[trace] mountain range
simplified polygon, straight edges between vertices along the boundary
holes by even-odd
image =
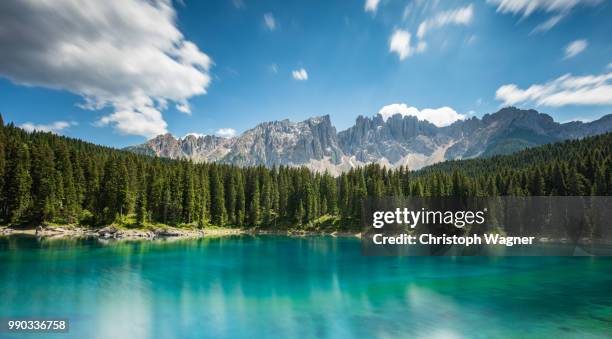
[[[219,162],[245,166],[263,165],[269,167],[281,165],[304,166],[316,171],[327,171],[335,175],[354,167],[370,163],[377,163],[390,167],[406,166],[412,170],[446,160],[471,158],[513,153],[526,148],[569,139],[578,139],[612,131],[612,113],[588,123],[576,121],[565,123],[555,122],[552,117],[534,110],[525,110],[512,107],[506,107],[494,113],[455,122],[448,126],[440,127],[412,116],[395,115],[385,118],[379,114],[372,117],[359,116],[353,126],[338,133],[331,123],[329,115],[310,118],[301,122],[293,122],[286,120],[261,123],[238,136],[227,138],[211,135],[200,136],[190,135],[178,139],[170,134],[159,135],[143,144],[125,148],[131,152],[175,159],[190,159],[196,162]]]

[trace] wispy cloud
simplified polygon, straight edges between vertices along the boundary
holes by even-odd
[[[268,30],[273,31],[276,29],[277,25],[276,21],[274,17],[271,13],[268,13],[264,14],[264,23]]]
[[[467,25],[471,23],[474,17],[473,6],[471,3],[470,5],[458,9],[450,10],[439,13],[433,17],[422,22],[419,26],[417,32],[417,37],[422,40],[427,33],[427,32],[433,29],[441,28],[442,27],[453,24],[456,25]]]
[[[565,55],[564,58],[567,59],[572,58],[584,51],[587,47],[589,43],[585,40],[580,39],[582,40],[576,40],[570,43],[566,46],[564,51]]]
[[[111,125],[122,134],[131,134],[149,137],[166,132],[167,125],[162,114],[169,102],[179,103],[179,110],[188,111],[188,99],[194,96],[205,94],[210,83],[209,69],[212,65],[211,59],[192,42],[186,39],[176,25],[176,13],[170,1],[109,0],[105,1],[85,0],[80,2],[56,1],[52,6],[33,1],[0,1],[0,20],[3,30],[12,34],[0,34],[0,48],[3,52],[0,61],[0,75],[20,84],[66,90],[84,97],[83,109],[95,110],[110,107],[113,111],[99,120],[97,126]]]
[[[539,10],[547,12],[566,12],[571,10],[575,7],[582,5],[596,5],[602,2],[602,0],[487,0],[487,2],[497,6],[497,11],[504,13],[521,14],[524,16],[528,16]]]
[[[20,125],[21,128],[29,132],[38,131],[45,132],[49,132],[57,134],[61,133],[64,130],[72,126],[76,126],[79,124],[74,121],[58,121],[48,124],[36,124],[29,122]]]
[[[603,2],[603,0],[487,0],[487,3],[497,6],[497,11],[501,13],[510,13],[516,15],[520,15],[524,18],[529,16],[534,13],[539,11],[549,13],[553,13],[554,15],[542,23],[535,27],[532,33],[543,32],[548,31],[556,25],[576,7],[586,5],[594,6]]]
[[[532,34],[536,33],[545,32],[551,29],[555,26],[563,19],[566,17],[566,16],[565,12],[561,14],[555,15],[551,17],[542,23],[538,24],[532,31]]]
[[[231,128],[221,128],[216,131],[215,130],[215,134],[221,137],[229,138],[234,137],[237,133],[235,129]]]
[[[434,109],[430,108],[427,108],[420,110],[418,108],[401,103],[402,104],[391,104],[383,107],[378,111],[385,121],[392,116],[398,114],[402,116],[412,116],[416,117],[420,120],[426,120],[439,127],[447,126],[458,120],[464,120],[466,116],[458,113],[453,109],[449,107],[442,107]]]
[[[536,84],[532,85],[526,89],[522,89],[514,84],[509,84],[501,86],[496,92],[496,98],[504,103],[502,105],[512,105],[521,103],[542,106],[546,106],[557,107],[569,105],[612,105],[612,72],[597,75],[575,76],[567,74],[543,84]]]
[[[389,51],[397,54],[400,60],[404,60],[409,57],[415,54],[424,52],[428,45],[425,39],[426,35],[433,30],[442,28],[448,25],[469,25],[472,21],[474,17],[474,8],[471,4],[464,7],[440,12],[433,16],[421,22],[418,27],[416,35],[416,39],[409,31],[402,29],[398,29],[394,30],[389,40]],[[476,39],[473,34],[465,43],[470,44]],[[406,16],[407,11],[405,8],[404,17]]]
[[[243,0],[232,0],[232,2],[233,6],[237,9],[245,9],[246,7],[246,6]]]
[[[380,1],[381,0],[366,0],[364,8],[366,12],[369,12],[376,13],[378,5],[379,5]]]
[[[292,77],[296,80],[300,81],[304,81],[308,80],[308,76],[309,78],[307,71],[303,68],[300,69],[292,71]]]
[[[176,109],[181,112],[187,114],[191,115],[191,109],[188,103],[186,102],[181,102],[176,105]]]

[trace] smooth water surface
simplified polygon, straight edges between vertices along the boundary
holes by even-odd
[[[602,338],[612,336],[612,258],[562,257],[361,257],[359,239],[350,238],[316,237],[235,236],[195,240],[124,242],[102,244],[95,240],[42,240],[26,237],[0,238],[0,317],[57,317],[70,319],[70,333],[47,335],[54,338],[195,338],[224,336],[234,338],[332,337],[545,338]],[[45,335],[4,334],[0,333],[0,337],[41,338]]]

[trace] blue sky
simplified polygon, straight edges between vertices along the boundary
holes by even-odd
[[[0,52],[0,97],[0,108],[5,120],[32,129],[43,129],[105,145],[120,147],[143,142],[146,138],[165,130],[179,137],[189,133],[232,135],[232,129],[239,133],[264,121],[286,119],[297,121],[313,116],[328,114],[339,131],[350,126],[358,115],[372,116],[380,111],[411,114],[443,124],[473,115],[480,116],[510,104],[551,114],[557,121],[590,120],[612,112],[612,6],[606,1],[547,0],[437,1],[252,1],[246,0],[165,2],[141,3],[137,1],[86,1],[78,6],[59,0],[45,6],[28,1],[5,1],[0,6]]]

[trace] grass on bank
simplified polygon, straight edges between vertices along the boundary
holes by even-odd
[[[196,223],[182,223],[174,225],[146,222],[143,224],[138,223],[135,213],[129,215],[117,216],[113,222],[109,224],[93,224],[86,215],[80,222],[73,223],[63,222],[46,222],[42,225],[24,224],[18,224],[0,225],[0,227],[5,227],[22,230],[33,230],[40,226],[47,228],[55,228],[59,227],[67,229],[74,228],[87,228],[96,230],[111,226],[121,230],[134,230],[155,231],[160,229],[209,230],[256,230],[260,231],[301,232],[323,233],[346,232],[355,231],[357,221],[348,219],[343,219],[337,216],[328,215],[324,215],[307,223],[299,224],[293,224],[285,222],[279,222],[268,224],[264,224],[253,226],[240,226],[228,224],[224,225],[215,225],[211,224],[199,225]]]

